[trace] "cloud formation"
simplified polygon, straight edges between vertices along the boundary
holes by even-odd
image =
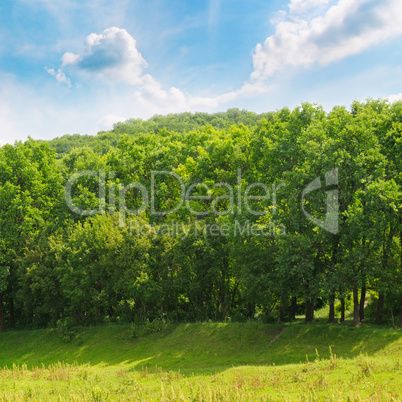
[[[389,95],[388,98],[387,98],[390,103],[393,103],[398,101],[402,101],[402,93],[398,94]]]
[[[186,93],[175,87],[172,87],[168,90],[164,90],[161,84],[150,75],[144,75],[141,86],[134,94],[134,99],[142,104],[146,104],[155,106],[167,112],[182,111],[188,111],[211,110],[215,109],[221,105],[230,103],[241,97],[246,98],[268,92],[269,86],[262,84],[257,85],[246,82],[240,89],[222,94],[214,97],[206,97],[196,96]]]
[[[60,68],[56,71],[54,71],[56,70],[52,68],[50,69],[46,69],[46,70],[50,75],[55,77],[58,82],[65,84],[69,87],[71,87],[71,81]]]
[[[248,98],[268,92],[272,86],[272,77],[286,68],[307,68],[315,64],[326,65],[363,51],[389,38],[402,34],[402,2],[398,0],[314,0],[290,0],[287,10],[280,11],[276,20],[272,21],[276,31],[262,43],[256,46],[253,56],[253,64],[254,70],[247,81],[237,90],[212,97],[204,97],[194,96],[175,87],[164,89],[162,84],[155,78],[149,74],[144,73],[147,63],[137,48],[135,39],[124,29],[113,27],[105,30],[100,34],[93,33],[86,37],[83,51],[79,53],[66,52],[62,57],[61,66],[57,69],[47,69],[48,73],[53,76],[60,82],[71,86],[71,81],[65,72],[100,78],[110,83],[123,82],[132,86],[132,101],[156,112],[170,112],[188,110],[212,110],[223,104],[227,104],[241,98]],[[210,0],[209,26],[215,21],[221,0]]]
[[[126,30],[113,27],[105,30],[102,34],[93,33],[86,37],[83,53],[79,54],[69,52],[63,53],[61,66],[57,69],[47,69],[48,73],[53,76],[59,81],[71,86],[71,81],[63,71],[68,69],[79,73],[98,77],[109,82],[122,81],[134,87],[133,99],[142,104],[152,105],[156,111],[170,111],[211,109],[221,104],[235,99],[248,89],[243,89],[214,97],[195,97],[175,87],[166,90],[162,88],[162,84],[149,74],[144,74],[143,69],[148,65],[136,47],[136,41]]]
[[[318,16],[313,12],[305,16],[304,12],[308,9],[320,7],[330,2],[323,0],[291,0],[289,5],[290,11],[281,13],[278,19],[274,21],[275,33],[266,39],[264,44],[257,44],[253,57],[254,71],[251,76],[251,80],[260,81],[267,80],[283,68],[288,66],[295,67],[308,67],[315,63],[325,65],[358,53],[389,38],[402,34],[402,2],[398,0],[341,0],[336,4],[326,8],[324,14]]]
[[[147,65],[141,54],[136,47],[136,41],[126,30],[115,27],[108,28],[101,34],[91,33],[85,40],[84,51],[80,54],[76,54],[68,52],[63,55],[61,69],[70,68],[72,67],[83,73],[95,75],[110,79],[114,79],[126,82],[132,85],[136,85],[140,83],[143,70]]]
[[[104,116],[103,116],[98,120],[97,125],[97,131],[107,130],[111,130],[112,129],[114,124],[120,122],[127,120],[127,117],[120,116],[120,115],[109,114]]]
[[[311,10],[311,9],[316,8],[320,6],[324,6],[328,4],[332,0],[291,0],[288,6],[291,13],[297,14],[301,14]]]

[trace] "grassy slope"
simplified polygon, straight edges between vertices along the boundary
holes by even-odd
[[[402,400],[402,331],[383,328],[367,327],[356,328],[338,325],[289,325],[285,327],[257,324],[207,324],[170,325],[162,331],[133,341],[131,326],[106,326],[81,329],[72,342],[64,343],[59,332],[54,330],[10,332],[0,334],[0,367],[7,366],[11,369],[0,369],[0,401],[45,400],[138,400],[210,401],[299,400],[379,400]],[[20,365],[25,363],[29,367],[13,366],[13,362]],[[60,361],[79,365],[58,364]],[[329,345],[334,354],[330,354]]]
[[[316,348],[321,358],[330,358],[329,345],[338,357],[353,358],[362,353],[370,356],[378,353],[385,354],[402,353],[402,331],[381,328],[365,327],[358,328],[335,325],[291,325],[270,345],[271,340],[280,333],[283,327],[273,325],[230,323],[232,324],[206,323],[204,324],[186,324],[175,326],[169,326],[161,332],[145,336],[135,341],[131,340],[131,328],[127,326],[106,326],[81,329],[75,339],[69,343],[64,343],[58,331],[54,330],[7,332],[0,335],[0,367],[26,363],[30,367],[46,365],[60,361],[71,363],[89,363],[93,365],[101,363],[112,365],[124,363],[135,369],[158,366],[166,370],[180,370],[185,373],[212,373],[240,365],[280,365],[305,362],[307,354],[310,360],[316,359]]]

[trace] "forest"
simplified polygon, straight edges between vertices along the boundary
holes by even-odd
[[[402,325],[402,103],[370,99],[364,102],[354,102],[350,107],[338,106],[328,112],[318,105],[305,103],[291,110],[287,108],[261,114],[235,109],[213,114],[186,113],[152,117],[148,120],[130,119],[96,135],[67,135],[48,141],[31,139],[0,147],[0,330],[92,325],[106,323],[234,321],[259,320],[272,323],[292,320],[303,313],[306,322],[313,321],[315,309],[328,305],[328,322],[344,321],[348,303],[351,307],[353,324],[358,325],[363,321],[380,324],[391,317],[393,325]],[[323,228],[328,211],[328,200],[332,201],[330,231]]]

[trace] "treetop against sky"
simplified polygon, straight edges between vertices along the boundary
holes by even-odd
[[[191,2],[180,0],[159,1],[129,0],[16,0],[12,2],[0,1],[0,123],[2,128],[0,144],[25,139],[29,135],[35,138],[49,139],[67,133],[93,133],[112,127],[113,123],[131,118],[186,111],[213,112],[238,107],[261,112],[299,104],[303,101],[316,102],[329,109],[338,104],[350,105],[356,99],[363,100],[369,97],[394,100],[402,97],[402,3],[398,0],[276,0],[268,2],[261,0],[215,0]]]

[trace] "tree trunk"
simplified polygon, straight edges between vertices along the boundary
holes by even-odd
[[[329,317],[328,322],[330,323],[334,323],[335,321],[335,295],[333,294],[331,294],[329,298]]]
[[[402,294],[401,297],[399,304],[399,327],[402,328]]]
[[[281,324],[282,322],[283,309],[283,305],[280,305],[280,306],[278,314],[278,319],[277,324]]]
[[[279,308],[278,321],[277,323],[280,324],[282,323],[283,315],[285,307],[284,303],[283,299]]]
[[[230,308],[234,305],[235,299],[236,294],[239,286],[240,285],[240,281],[237,281],[234,286],[233,289],[231,298],[230,302],[226,302],[226,298],[224,297],[223,307],[222,314],[222,319],[224,320],[229,309]]]
[[[5,319],[4,315],[3,298],[4,294],[2,291],[0,294],[0,332],[4,331],[5,329]]]
[[[200,322],[203,322],[204,320],[202,313],[202,312],[199,307],[193,300],[194,299],[190,298],[190,302],[194,305],[193,306],[195,309],[198,315]]]
[[[307,299],[305,302],[305,322],[308,322],[309,320],[309,302]]]
[[[360,321],[363,321],[364,319],[364,310],[365,304],[366,292],[366,288],[364,285],[361,290],[360,307],[359,309]]]
[[[255,307],[254,303],[248,302],[248,307],[247,305],[248,311],[248,317],[253,318],[254,318],[255,312]]]
[[[306,301],[305,308],[305,322],[311,322],[313,319],[313,304],[311,299],[307,299]]]
[[[395,325],[393,311],[392,307],[391,306],[390,311],[391,315],[392,327],[393,328],[395,329]]]
[[[353,288],[353,308],[354,306],[353,313],[353,325],[358,326],[360,323],[360,312],[359,297],[358,290],[355,286],[355,288]]]
[[[220,305],[218,299],[216,299],[215,304],[215,309],[214,320],[216,323],[218,319],[219,309]]]
[[[176,322],[179,322],[179,318],[178,307],[176,299],[175,302],[175,308]]]
[[[294,297],[292,297],[292,300],[290,308],[290,318],[291,320],[295,320],[296,318],[297,303],[297,299],[294,295]]]
[[[345,301],[344,297],[342,297],[340,298],[341,306],[341,316],[340,321],[342,324],[345,320]]]
[[[402,329],[402,295],[401,293],[400,302],[400,312],[399,327],[401,327]]]
[[[376,324],[380,324],[382,320],[382,316],[384,303],[384,299],[385,297],[383,293],[380,293],[379,296],[377,304],[376,320],[375,321]]]
[[[141,307],[142,313],[142,321],[145,322],[146,322],[147,310],[146,305],[141,298],[142,309]]]

